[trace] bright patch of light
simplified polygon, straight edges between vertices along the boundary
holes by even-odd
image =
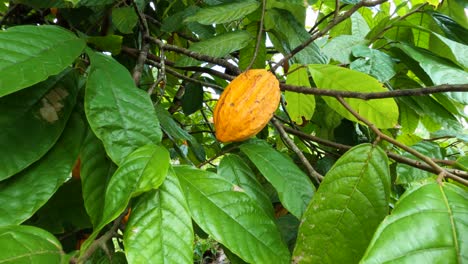
[[[57,17],[56,19],[55,17],[53,20],[53,24],[54,22],[56,24],[58,21]]]
[[[313,10],[311,6],[308,6],[306,10],[306,15],[305,28],[308,30],[313,27],[316,22],[318,16],[318,12]]]
[[[105,55],[110,56],[112,55],[112,53],[107,51],[105,51],[101,52]]]
[[[149,4],[151,8],[152,8],[155,12],[156,8],[153,2],[150,2]]]

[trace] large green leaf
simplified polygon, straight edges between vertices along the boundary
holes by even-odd
[[[224,156],[219,165],[217,173],[224,178],[241,189],[255,201],[268,215],[273,216],[273,210],[272,203],[270,199],[263,189],[261,185],[255,177],[255,175],[247,164],[238,156],[234,154]]]
[[[44,25],[42,26],[33,26],[25,25],[21,26],[11,27],[6,30],[0,32],[0,50],[2,50],[2,58],[0,61],[0,97],[32,85],[46,79],[51,75],[57,74],[69,66],[82,51],[85,46],[85,41],[80,39],[70,32],[60,27]]]
[[[332,38],[323,48],[323,53],[333,59],[341,63],[347,64],[351,63],[351,58],[352,48],[357,45],[362,45],[366,43],[366,41],[359,37],[351,35],[340,35],[335,38]]]
[[[366,92],[381,92],[388,91],[377,80],[366,74],[348,69],[332,65],[320,65],[309,65],[309,69],[314,80],[318,88],[339,90],[343,91]],[[365,101],[360,99],[349,98],[345,100],[354,110],[379,128],[392,128],[398,123],[398,106],[393,98]],[[336,99],[329,97],[324,97],[325,102],[338,113],[344,117],[352,121],[357,121],[355,117],[340,104]]]
[[[78,81],[76,71],[67,70],[58,75],[51,77],[47,80],[22,91],[0,98],[0,125],[2,132],[0,135],[0,155],[2,158],[2,164],[0,167],[0,180],[7,178],[20,171],[39,159],[52,147],[60,136],[75,104],[78,87]]]
[[[143,195],[139,199],[137,203],[132,209],[129,221],[125,229],[124,238],[125,250],[129,263],[170,263],[189,264],[193,263],[193,244],[194,236],[191,217],[179,181],[171,168],[165,180],[158,190],[154,190]]]
[[[437,85],[447,84],[464,84],[468,83],[468,73],[454,64],[442,58],[438,57],[427,51],[420,49],[415,48],[408,45],[402,44],[398,44],[397,47],[399,48],[409,56],[413,59],[419,63],[419,65],[424,71],[431,79],[433,83]],[[465,104],[468,104],[468,93],[456,92],[450,92],[446,94],[458,102]]]
[[[84,126],[83,122],[78,114],[71,117],[62,135],[52,149],[38,161],[33,164],[15,176],[0,182],[0,200],[2,204],[0,207],[0,225],[19,224],[33,215],[40,207],[44,205],[62,184],[70,177],[70,173],[78,155],[84,135]]]
[[[407,184],[427,178],[435,175],[429,172],[421,170],[405,164],[399,163],[397,166],[397,177],[395,181],[396,184]],[[441,150],[439,145],[432,142],[424,141],[418,143],[410,147],[429,157],[437,159],[443,159],[442,155]],[[413,159],[417,159],[411,154],[404,152],[403,156]]]
[[[372,49],[367,46],[363,45],[357,45],[352,48],[352,53],[354,57],[358,58],[352,62],[349,69],[360,71],[370,75],[374,77],[383,83],[391,79],[396,73],[393,60],[390,56],[385,53],[378,50]]]
[[[116,218],[125,210],[130,198],[159,187],[166,177],[169,166],[169,153],[164,147],[155,145],[146,145],[139,148],[130,154],[116,171],[110,180],[106,189],[103,216],[101,220],[101,227]]]
[[[314,114],[315,108],[315,96],[311,95],[303,94],[295,92],[285,91],[286,108],[292,120],[296,123],[301,125],[303,123],[303,119],[306,120],[310,120]],[[310,84],[308,75],[307,68],[300,65],[295,64],[290,67],[290,72],[287,76],[286,83],[291,85],[302,86],[310,87]]]
[[[116,164],[120,165],[127,155],[137,148],[150,143],[158,144],[161,140],[162,134],[153,106],[148,94],[136,87],[128,71],[120,64],[110,57],[102,54],[94,53],[90,53],[91,63],[91,70],[88,79],[85,98],[85,108],[87,117],[90,125],[97,137],[103,141],[107,153]]]
[[[245,1],[229,3],[215,6],[213,6],[199,9],[196,13],[186,18],[183,22],[197,22],[201,24],[208,25],[230,22],[242,18],[256,10],[260,5],[260,3],[254,0],[243,0]]]
[[[253,39],[253,35],[246,31],[241,30],[231,32],[222,34],[216,36],[193,44],[189,49],[190,50],[202,54],[215,57],[222,57],[232,52],[243,48]],[[195,59],[187,57],[183,57],[182,59],[177,61],[176,64],[178,66],[190,66],[199,64]]]
[[[351,149],[337,161],[328,173],[314,196],[305,213],[300,226],[293,258],[298,263],[357,263],[364,253],[378,225],[387,215],[389,210],[390,182],[390,175],[387,156],[383,150],[370,144],[362,144]]]
[[[288,53],[309,39],[310,37],[309,33],[305,29],[290,12],[283,10],[272,8],[274,9],[268,9],[265,15],[265,28],[269,33],[271,32],[278,39],[280,43],[274,46],[279,50],[284,50],[284,52]],[[293,61],[302,64],[309,64],[314,63],[323,64],[327,63],[327,58],[322,53],[320,49],[314,41],[294,56]]]
[[[466,263],[468,259],[468,195],[467,191],[451,183],[439,184],[435,182],[419,186],[407,191],[399,200],[391,214],[381,224],[377,230],[361,262],[365,264],[378,263]]]
[[[437,33],[432,34],[437,38],[431,38],[431,50],[436,53],[440,56],[448,58],[462,66],[466,71],[468,68],[468,46],[449,39]],[[440,41],[434,41],[437,39]],[[451,52],[447,52],[448,49]]]
[[[314,193],[315,189],[308,176],[295,165],[292,160],[278,152],[266,143],[266,142],[258,140],[245,143],[240,146],[241,151],[245,153],[248,157],[255,165],[266,179],[271,183],[278,193],[280,200],[285,208],[299,219],[301,218]]]
[[[53,235],[44,230],[31,226],[0,226],[0,263],[11,264],[44,263],[64,263],[65,256],[60,243]]]
[[[175,167],[175,171],[184,192],[192,216],[195,221],[202,229],[237,255],[247,262],[260,264],[265,263],[289,263],[290,255],[273,220],[247,195],[236,186],[214,173],[189,167]]]
[[[127,34],[132,33],[133,29],[136,25],[138,21],[138,17],[133,7],[124,7],[120,8],[116,8],[112,9],[112,21],[115,27],[121,32],[125,34]]]
[[[103,144],[94,134],[89,128],[88,130],[83,145],[80,158],[81,160],[81,177],[84,205],[94,227],[98,225],[101,218],[104,206],[105,192],[108,182],[116,169],[115,165],[107,156]]]

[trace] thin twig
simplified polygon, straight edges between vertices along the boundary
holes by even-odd
[[[305,86],[295,86],[284,84],[280,84],[281,90],[289,91],[306,94],[312,94],[316,95],[336,97],[351,98],[356,98],[366,100],[375,99],[379,99],[395,97],[412,96],[422,96],[430,94],[446,92],[468,92],[468,84],[444,84],[440,85],[421,88],[410,89],[394,90],[382,92],[374,92],[368,93],[348,91],[337,90],[329,89],[322,89],[312,88]]]
[[[310,163],[302,152],[288,135],[284,129],[282,124],[275,118],[272,118],[271,122],[275,127],[279,133],[281,137],[286,143],[296,154],[299,158],[301,162],[305,167],[311,180],[312,180],[318,183],[318,184],[322,181],[324,177],[314,169]]]
[[[433,168],[435,172],[439,175],[439,179],[446,177],[446,176],[460,182],[464,183],[468,183],[467,181],[453,174],[441,167],[429,157],[412,148],[409,147],[397,141],[383,133],[372,123],[362,116],[357,113],[342,97],[337,97],[337,100],[356,118],[360,121],[367,125],[377,135],[384,140],[402,149],[420,159],[426,163]]]
[[[254,53],[250,62],[246,69],[246,71],[250,69],[253,65],[257,57],[259,51],[260,45],[262,41],[263,29],[264,18],[266,7],[266,0],[263,0],[262,3],[262,10],[261,15],[259,28],[257,38],[256,44],[255,48]]]

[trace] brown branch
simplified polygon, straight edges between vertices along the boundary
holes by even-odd
[[[137,59],[137,62],[133,70],[133,74],[132,76],[134,80],[136,86],[139,86],[140,81],[145,62],[150,48],[150,44],[147,41],[147,37],[151,36],[150,35],[147,23],[146,18],[138,8],[138,7],[135,2],[136,1],[132,1],[132,4],[136,13],[137,13],[140,22],[140,26],[142,35],[142,48]]]
[[[296,86],[284,84],[280,84],[281,89],[285,91],[289,91],[306,94],[312,94],[316,95],[337,97],[350,98],[356,98],[366,100],[375,99],[379,99],[395,97],[412,96],[422,96],[430,94],[446,92],[468,92],[468,84],[446,84],[421,88],[398,90],[387,91],[383,92],[373,92],[369,93],[348,91],[335,90],[329,89],[322,89],[312,88],[305,86]]]
[[[409,147],[397,141],[383,133],[372,123],[365,118],[360,115],[341,97],[337,97],[337,100],[357,119],[365,124],[379,137],[411,154],[420,159],[426,163],[433,168],[435,172],[439,175],[438,180],[440,180],[445,177],[448,177],[452,179],[460,182],[464,184],[468,185],[468,181],[453,174],[441,167],[429,157],[412,148]]]
[[[346,12],[342,15],[337,17],[322,30],[315,34],[306,41],[297,47],[293,49],[290,53],[284,56],[284,58],[279,61],[276,65],[271,68],[274,73],[279,66],[284,64],[284,62],[290,59],[313,42],[320,37],[324,36],[329,30],[351,16],[355,12],[360,8],[366,6],[368,7],[377,5],[385,2],[388,0],[363,0],[351,7],[351,9]]]
[[[341,144],[331,141],[327,140],[308,134],[298,130],[283,126],[284,130],[289,133],[297,136],[317,143],[321,145],[333,148],[340,151],[344,152],[352,148],[352,146]],[[386,151],[388,157],[396,161],[434,174],[438,174],[432,167],[423,162],[402,156],[390,151]],[[453,174],[463,178],[468,178],[468,172],[460,170],[452,169],[445,169]]]
[[[225,68],[231,72],[235,73],[236,75],[240,74],[240,70],[234,65],[228,62],[227,60],[214,57],[198,53],[175,45],[167,44],[160,40],[156,38],[152,37],[148,37],[148,41],[149,40],[154,43],[165,49],[165,50],[172,51],[183,54],[189,57],[199,60],[216,64]]]
[[[272,118],[271,122],[275,127],[279,133],[281,137],[286,143],[296,154],[299,158],[301,162],[306,168],[310,179],[314,180],[318,183],[319,183],[323,180],[323,176],[314,169],[300,149],[297,146],[291,139],[283,128],[283,126],[276,118]]]

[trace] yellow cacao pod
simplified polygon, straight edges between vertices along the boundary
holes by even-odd
[[[280,94],[279,82],[271,72],[263,69],[252,69],[241,74],[237,77],[229,84],[221,95],[214,109],[214,122],[216,133],[216,138],[222,142],[228,142],[241,141],[253,136],[262,130],[267,124],[272,117],[279,104]]]

